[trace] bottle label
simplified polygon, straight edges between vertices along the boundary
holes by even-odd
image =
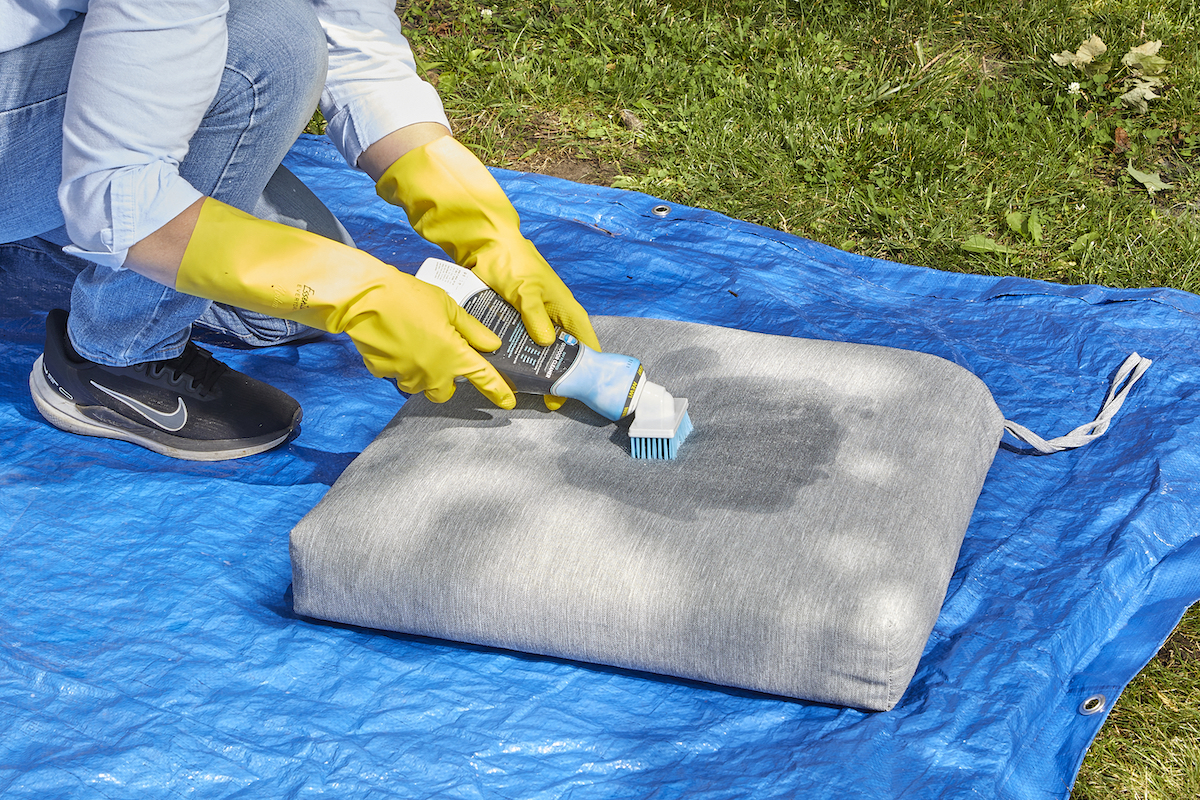
[[[491,353],[481,353],[493,366],[507,378],[517,393],[547,394],[556,381],[566,372],[579,355],[580,344],[575,337],[556,326],[556,339],[551,345],[544,347],[533,341],[523,325],[519,312],[492,289],[485,288],[466,298],[461,304],[466,311],[498,335],[502,341],[501,348]]]

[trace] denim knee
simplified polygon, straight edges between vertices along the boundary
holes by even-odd
[[[328,61],[326,40],[310,0],[231,0],[227,17],[228,43],[226,63],[219,89],[197,132],[193,135],[188,156],[180,163],[180,174],[202,193],[246,211],[251,211],[268,180],[313,113],[323,89]]]
[[[326,79],[328,56],[326,39],[310,0],[231,0],[228,18],[229,45],[226,70],[234,70],[246,80],[254,94],[255,125],[266,122],[260,115],[274,117],[284,127],[293,130],[292,138],[300,134],[315,109]]]

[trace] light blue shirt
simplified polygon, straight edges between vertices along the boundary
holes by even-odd
[[[121,267],[129,247],[163,226],[202,196],[178,174],[178,166],[220,84],[226,55],[225,0],[0,0],[0,53],[56,33],[81,12],[87,14],[75,57],[64,117],[63,175],[58,197],[73,245],[67,250],[102,265]],[[395,130],[419,122],[449,123],[435,89],[417,75],[413,53],[402,33],[392,0],[312,0],[329,44],[329,73],[319,106],[328,123],[327,134],[352,166],[367,147]]]

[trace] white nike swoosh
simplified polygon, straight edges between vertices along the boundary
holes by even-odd
[[[177,398],[178,405],[175,411],[168,414],[152,408],[137,400],[103,386],[94,381],[90,381],[91,385],[112,397],[124,403],[156,425],[170,432],[180,431],[186,424],[188,417],[187,409],[182,398]]]

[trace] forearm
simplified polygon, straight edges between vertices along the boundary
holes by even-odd
[[[406,392],[424,391],[437,403],[452,396],[456,377],[465,376],[496,404],[512,409],[516,400],[501,376],[476,350],[497,348],[501,342],[495,334],[456,305],[445,292],[408,275],[362,251],[301,229],[259,219],[210,198],[202,202],[175,277],[178,291],[350,336],[372,374],[394,380]],[[162,250],[150,251],[153,257],[173,259],[178,253],[179,240],[161,242]]]
[[[189,242],[205,198],[201,198],[164,225],[129,248],[124,266],[164,285],[174,288],[180,263]],[[449,135],[448,129],[437,123],[420,123],[397,130],[369,147],[359,159],[359,166],[375,180],[395,161],[413,149]]]
[[[376,191],[385,201],[403,207],[414,230],[427,240],[441,247],[453,261],[471,270],[521,312],[524,324],[534,341],[545,347],[554,341],[557,324],[595,350],[600,348],[585,311],[531,242],[521,232],[519,215],[494,177],[476,156],[452,137],[443,136],[411,149],[402,157],[391,160],[394,150],[379,162],[392,161],[376,183]]]
[[[177,273],[200,214],[201,207],[207,198],[201,198],[157,230],[130,247],[124,263],[125,267],[173,289],[176,285]]]
[[[439,123],[425,122],[404,127],[389,134],[370,146],[363,152],[358,161],[358,167],[367,173],[373,180],[378,181],[385,171],[400,158],[416,148],[450,135],[450,131]]]

